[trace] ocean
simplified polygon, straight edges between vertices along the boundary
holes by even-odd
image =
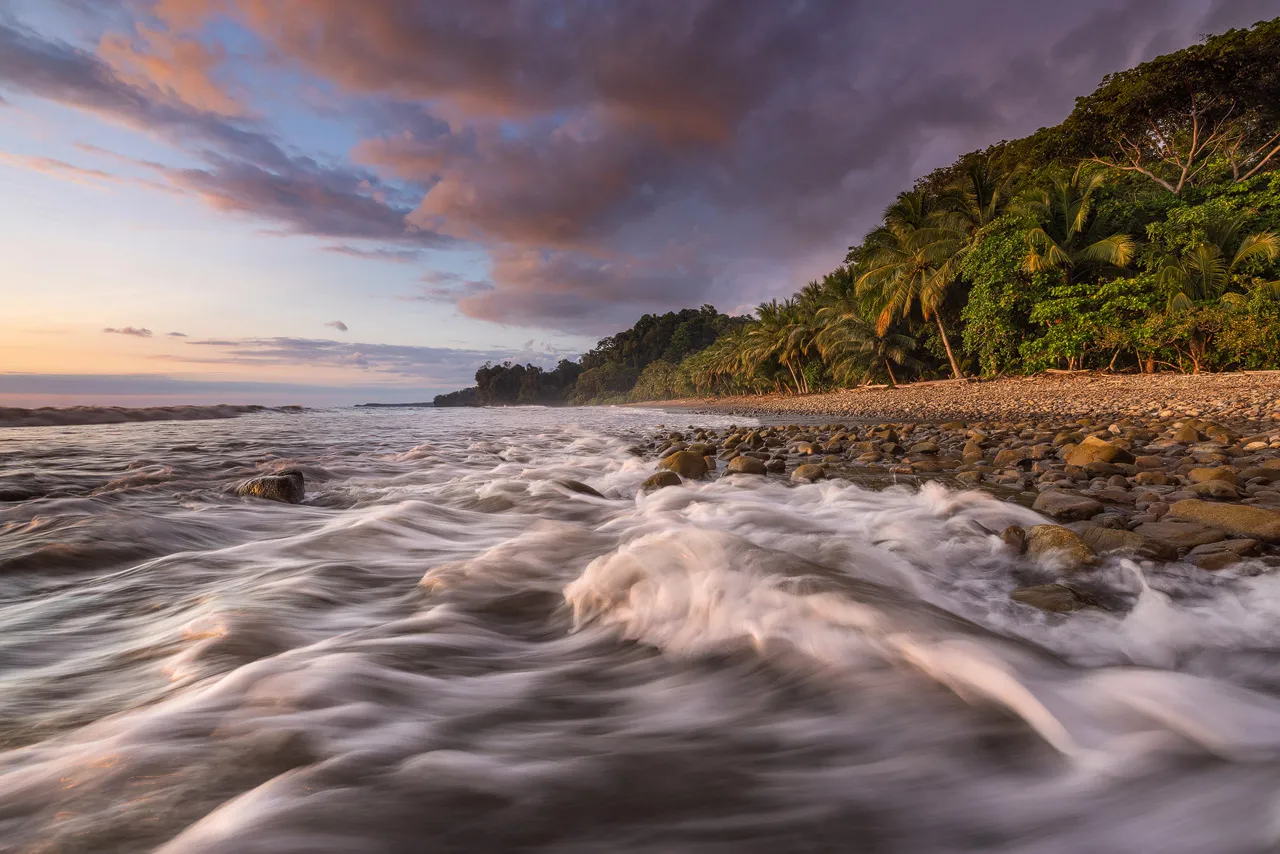
[[[1024,506],[934,483],[877,489],[838,479],[794,486],[784,478],[725,478],[641,493],[655,463],[628,450],[663,425],[721,427],[736,419],[634,409],[369,409],[257,413],[230,420],[0,430],[0,573],[0,852],[214,852],[218,854],[513,851],[586,852],[1262,852],[1280,843],[1280,581],[1272,574],[1214,574],[1175,564],[1157,572],[1132,560],[1111,558],[1098,572],[1127,597],[1125,608],[1052,616],[1008,600],[1022,567],[997,532],[1043,520]],[[308,499],[299,506],[236,497],[230,490],[245,478],[287,467],[305,472]],[[604,497],[579,492],[564,481],[584,482]]]

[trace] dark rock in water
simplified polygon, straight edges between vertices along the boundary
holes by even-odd
[[[1114,529],[1091,523],[1078,523],[1072,527],[1085,543],[1099,554],[1115,552],[1131,552],[1143,557],[1165,561],[1177,559],[1177,548],[1169,543],[1151,538],[1133,531]]]
[[[762,475],[766,474],[766,470],[765,463],[751,456],[741,455],[730,461],[727,468],[728,472],[755,475]]]
[[[771,459],[765,463],[765,467],[768,472],[779,473],[785,472],[786,466],[785,460],[781,459]]]
[[[1170,545],[1178,549],[1188,548],[1221,541],[1225,539],[1224,533],[1219,529],[1191,521],[1167,518],[1161,521],[1140,524],[1134,529],[1137,533]]]
[[[1018,554],[1024,553],[1026,546],[1026,530],[1020,526],[1010,525],[1001,533],[1001,539]]]
[[[1174,503],[1169,511],[1171,516],[1211,526],[1234,534],[1269,542],[1280,543],[1280,512],[1254,506],[1219,504],[1191,499]]]
[[[1055,489],[1043,492],[1037,498],[1033,505],[1034,510],[1060,519],[1083,520],[1094,516],[1102,510],[1102,504],[1095,499],[1075,493]]]
[[[301,503],[305,495],[305,486],[303,473],[296,469],[287,469],[272,475],[261,476],[245,482],[236,488],[236,495],[243,497],[254,497],[292,504]]]
[[[1026,531],[1026,554],[1034,558],[1050,557],[1060,563],[1065,571],[1074,571],[1097,563],[1096,555],[1090,546],[1075,532],[1061,526],[1045,524],[1033,526]]]
[[[1089,602],[1067,587],[1059,584],[1044,584],[1015,589],[1009,594],[1012,600],[1052,613],[1064,613],[1078,610],[1088,606]]]
[[[687,451],[678,451],[663,458],[659,463],[659,468],[671,471],[681,476],[695,479],[703,477],[708,473],[709,467],[704,457],[695,453]]]
[[[557,480],[558,485],[577,493],[600,498],[607,498],[603,494],[586,484],[576,480],[568,479]]]
[[[681,477],[673,471],[665,470],[655,473],[644,481],[641,486],[642,491],[649,492],[665,487],[674,486],[680,486],[682,482]]]
[[[826,477],[826,471],[824,467],[820,465],[805,464],[797,467],[792,473],[791,480],[795,482],[811,483]]]

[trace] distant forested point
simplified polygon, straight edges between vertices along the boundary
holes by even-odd
[[[476,374],[477,386],[436,398],[436,405],[623,402],[726,393],[806,393],[862,384],[1087,369],[1151,373],[1280,368],[1280,24],[1280,18],[1232,31],[1105,78],[1059,125],[967,154],[919,179],[886,209],[879,224],[849,249],[841,265],[788,298],[759,305],[751,317],[728,318],[710,306],[643,318],[631,329],[603,340],[577,363],[565,360],[550,373],[530,365],[485,365]]]
[[[749,323],[751,318],[726,316],[709,304],[698,308],[641,317],[634,326],[602,340],[576,362],[562,359],[554,370],[546,371],[533,365],[487,363],[476,371],[476,386],[436,397],[435,406],[477,406],[538,404],[546,405],[612,403],[673,397],[681,389],[681,369],[688,369],[688,359],[709,347],[722,336]]]

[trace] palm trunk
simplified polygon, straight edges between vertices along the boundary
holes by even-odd
[[[893,373],[889,360],[886,358],[884,362],[889,379],[889,388],[896,388],[896,379]]]
[[[795,382],[796,393],[799,394],[801,390],[800,382],[796,374],[794,367],[790,362],[785,362],[791,374],[794,384]]]
[[[955,379],[959,380],[964,378],[962,373],[955,358],[939,313],[935,311],[935,317],[941,338],[945,348]]]

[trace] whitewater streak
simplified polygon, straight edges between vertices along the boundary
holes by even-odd
[[[0,431],[0,486],[34,494],[0,512],[0,851],[133,852],[699,851],[1259,852],[1280,844],[1280,582],[1247,563],[1227,574],[1112,559],[1093,580],[1110,608],[1054,617],[1008,600],[1009,589],[1053,573],[1011,553],[994,532],[1040,520],[1023,506],[934,484],[876,491],[838,480],[800,486],[747,476],[640,493],[654,465],[627,450],[669,415],[634,410],[350,411],[253,414],[231,422]],[[226,489],[240,478],[292,466],[307,474],[308,503],[293,507],[238,499]],[[566,479],[594,486],[603,499],[564,486]]]

